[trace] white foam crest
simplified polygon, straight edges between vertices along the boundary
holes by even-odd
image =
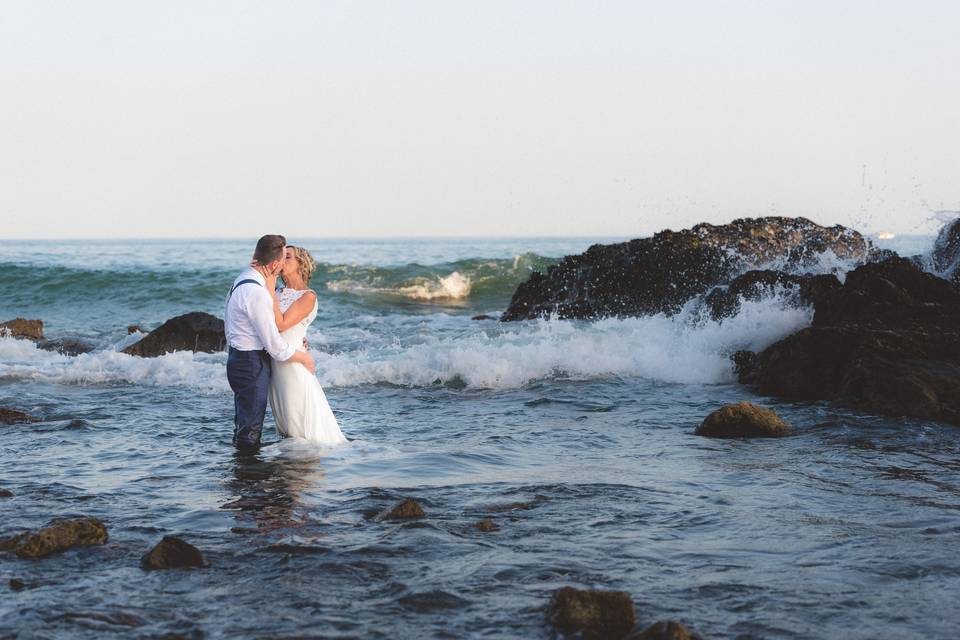
[[[336,354],[315,353],[321,384],[338,386],[386,383],[408,386],[428,386],[437,383],[462,382],[469,387],[499,389],[518,388],[536,380],[558,377],[585,379],[612,377],[642,377],[680,383],[724,383],[735,379],[729,354],[741,349],[759,350],[811,323],[812,309],[787,306],[782,298],[777,297],[744,302],[738,315],[721,321],[694,320],[691,310],[671,317],[662,315],[625,319],[607,319],[592,323],[545,321],[501,325],[492,335],[482,330],[464,337],[423,337],[417,344],[386,343],[359,351]]]
[[[377,294],[396,295],[422,301],[443,300],[459,300],[469,297],[472,287],[471,278],[455,271],[444,277],[430,278],[416,278],[410,285],[395,287],[379,287],[349,279],[330,281],[326,286],[330,291],[357,294]]]
[[[225,354],[196,354],[189,352],[177,352],[154,358],[140,358],[114,351],[98,351],[72,357],[38,349],[31,341],[6,339],[0,339],[0,378],[10,378],[48,383],[80,385],[122,383],[166,387],[186,387],[200,392],[219,393],[229,390],[225,372]]]

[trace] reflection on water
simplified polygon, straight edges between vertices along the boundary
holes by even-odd
[[[234,453],[231,468],[232,474],[226,480],[225,485],[232,499],[222,505],[221,509],[238,511],[236,532],[250,532],[269,533],[282,529],[291,529],[304,526],[310,519],[303,507],[302,493],[312,488],[320,488],[325,477],[321,452],[308,444],[291,441],[281,441],[254,454]]]

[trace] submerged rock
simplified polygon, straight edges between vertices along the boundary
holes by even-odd
[[[812,326],[779,341],[758,354],[736,354],[739,381],[752,386],[758,393],[793,400],[832,400],[849,407],[895,415],[901,415],[960,424],[960,290],[955,284],[922,271],[907,259],[895,258],[862,266],[849,273],[841,291],[817,302]]]
[[[38,340],[43,338],[43,321],[38,319],[27,319],[19,318],[0,323],[0,337],[9,337],[33,340]]]
[[[721,226],[703,224],[678,232],[667,230],[648,238],[610,245],[594,245],[583,254],[565,257],[559,264],[550,267],[546,274],[536,273],[519,286],[501,320],[508,321],[556,315],[562,318],[585,318],[639,316],[660,313],[676,313],[687,301],[750,270],[774,263],[780,267],[792,269],[815,264],[822,253],[830,250],[841,259],[862,262],[874,259],[881,253],[859,233],[841,226],[823,227],[803,218],[768,217],[755,219],[740,219]]]
[[[623,638],[636,623],[635,608],[629,593],[618,591],[580,590],[565,586],[555,592],[547,609],[547,621],[561,632],[568,635],[579,633],[585,638],[598,639],[608,639]]]
[[[790,429],[774,411],[747,402],[741,402],[734,404],[726,405],[708,415],[696,430],[696,435],[719,438],[760,437],[781,437],[790,434]]]
[[[20,536],[12,548],[16,555],[22,558],[31,559],[39,558],[68,549],[75,546],[105,544],[109,538],[106,526],[99,520],[95,518],[78,518],[80,519],[57,520],[37,531]]]
[[[376,518],[380,520],[411,519],[425,517],[425,513],[419,502],[412,498],[406,498],[389,509],[382,512]]]
[[[19,579],[15,578],[11,578],[9,581],[9,586],[12,590],[16,591],[20,591],[26,588],[25,582]]]
[[[93,350],[94,346],[80,340],[72,338],[58,338],[56,339],[45,339],[37,342],[37,347],[44,350],[57,352],[64,355],[74,356],[89,352]]]
[[[0,489],[0,498],[7,498],[12,497],[15,495],[10,490],[6,489]]]
[[[639,632],[631,634],[627,640],[703,640],[700,635],[691,631],[681,623],[673,621],[659,621]]]
[[[141,566],[145,569],[149,570],[203,567],[207,566],[207,562],[199,549],[177,537],[171,536],[166,536],[141,558]]]
[[[486,533],[498,531],[500,528],[491,518],[487,517],[477,522],[474,526],[480,531]]]
[[[169,320],[140,340],[122,351],[128,354],[143,357],[154,357],[177,351],[187,351],[213,353],[223,350],[225,345],[224,324],[222,320],[204,312],[191,312]]]
[[[27,423],[40,421],[38,419],[24,412],[18,410],[0,407],[0,423],[4,424]]]

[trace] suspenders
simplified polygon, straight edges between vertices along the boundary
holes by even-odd
[[[250,283],[255,284],[259,284],[258,280],[250,279],[245,279],[236,283],[231,290],[228,296],[228,301],[237,287],[241,286],[241,285]]]
[[[251,279],[245,279],[236,283],[231,289],[227,299],[227,303],[224,310],[224,320],[226,320],[226,311],[233,293],[239,286],[250,283],[253,284],[260,284],[257,280]]]

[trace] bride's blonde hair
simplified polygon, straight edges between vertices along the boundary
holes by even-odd
[[[302,247],[288,245],[288,248],[292,249],[295,257],[298,263],[298,273],[303,279],[305,284],[309,285],[310,280],[317,267],[316,263],[309,251]]]

